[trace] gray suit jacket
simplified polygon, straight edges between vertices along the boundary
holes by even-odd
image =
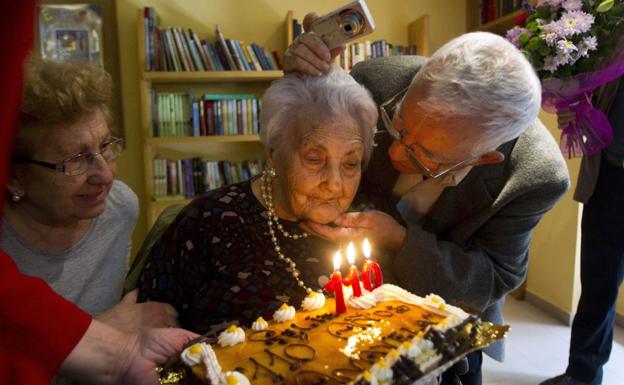
[[[482,311],[482,318],[492,322],[503,323],[502,308],[505,295],[520,285],[525,278],[528,265],[528,252],[532,231],[542,217],[557,201],[569,187],[568,169],[557,145],[545,127],[537,120],[519,138],[504,144],[498,150],[505,154],[505,161],[499,164],[474,167],[459,185],[445,189],[421,226],[404,217],[408,229],[405,244],[400,252],[381,260],[387,280],[420,295],[435,292],[451,303],[464,303]],[[371,60],[356,65],[352,72],[354,78],[369,89],[378,105],[407,86],[426,58],[399,56]],[[362,181],[362,189],[367,195],[386,201],[397,200],[390,193],[398,174],[389,163],[387,149],[391,140],[380,125],[382,132],[376,136],[377,147]],[[502,361],[504,350],[502,342],[488,348],[485,353]]]

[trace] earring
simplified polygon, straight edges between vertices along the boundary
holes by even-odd
[[[267,171],[265,171],[269,177],[274,178],[276,177],[276,170],[272,167],[269,168],[265,170]]]
[[[12,193],[12,195],[11,197],[13,202],[16,203],[20,202],[22,198],[22,196],[17,193]]]

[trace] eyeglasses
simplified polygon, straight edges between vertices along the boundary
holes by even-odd
[[[94,162],[97,155],[100,155],[107,162],[111,162],[119,156],[123,150],[124,139],[119,138],[112,138],[102,144],[99,152],[88,152],[75,154],[59,163],[54,163],[31,159],[20,157],[15,158],[14,160],[19,162],[30,163],[49,168],[68,176],[77,176],[85,173]]]
[[[396,109],[401,103],[409,87],[404,89],[379,106],[382,121],[386,130],[391,137],[405,147],[408,157],[416,167],[418,167],[426,177],[436,179],[464,167],[475,158],[471,157],[455,164],[444,166],[444,162],[436,160],[434,156],[428,151],[417,143],[405,144],[404,139],[406,132],[405,128],[398,130],[395,126],[392,117],[395,113]],[[424,154],[428,159],[437,164],[434,171],[423,163],[416,153],[413,147],[416,147],[420,153]]]

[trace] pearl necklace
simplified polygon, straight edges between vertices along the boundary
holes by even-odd
[[[301,278],[295,262],[290,258],[285,256],[282,252],[278,242],[274,225],[275,225],[285,238],[290,238],[294,240],[303,239],[307,238],[310,234],[306,232],[299,234],[292,234],[289,232],[284,230],[275,211],[273,204],[272,187],[272,180],[275,176],[275,170],[271,168],[262,172],[260,185],[262,197],[266,205],[268,213],[268,217],[267,222],[269,234],[275,250],[279,259],[287,264],[291,269],[291,274],[296,281],[299,287],[303,288],[307,293],[311,293],[313,290],[306,286]]]

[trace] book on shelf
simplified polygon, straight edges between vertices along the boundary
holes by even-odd
[[[388,43],[386,40],[378,40],[374,41],[366,41],[347,44],[345,49],[342,54],[338,57],[338,64],[344,69],[348,71],[356,64],[360,62],[371,58],[380,57],[402,55],[414,55],[417,53],[417,49],[416,45],[410,45],[406,46]]]
[[[156,201],[192,198],[204,192],[216,189],[234,183],[245,181],[258,174],[262,171],[265,163],[261,160],[246,160],[239,162],[234,162],[225,160],[219,161],[208,161],[195,157],[184,159],[173,159],[157,158],[153,159],[153,200]]]
[[[279,55],[276,50],[268,57],[259,57],[261,52],[266,56],[269,50],[254,43],[247,45],[236,39],[225,38],[218,23],[215,28],[215,41],[211,42],[207,39],[202,39],[189,28],[172,27],[160,28],[160,19],[154,7],[145,7],[143,11],[143,26],[145,34],[144,43],[145,64],[144,71],[223,71],[227,70],[240,71],[281,70]]]
[[[186,93],[176,92],[157,92],[152,90],[150,95],[152,115],[152,137],[206,136],[215,135],[251,135],[258,134],[259,127],[258,122],[260,104],[254,94],[243,93],[233,94],[209,93],[196,97],[190,88]]]

